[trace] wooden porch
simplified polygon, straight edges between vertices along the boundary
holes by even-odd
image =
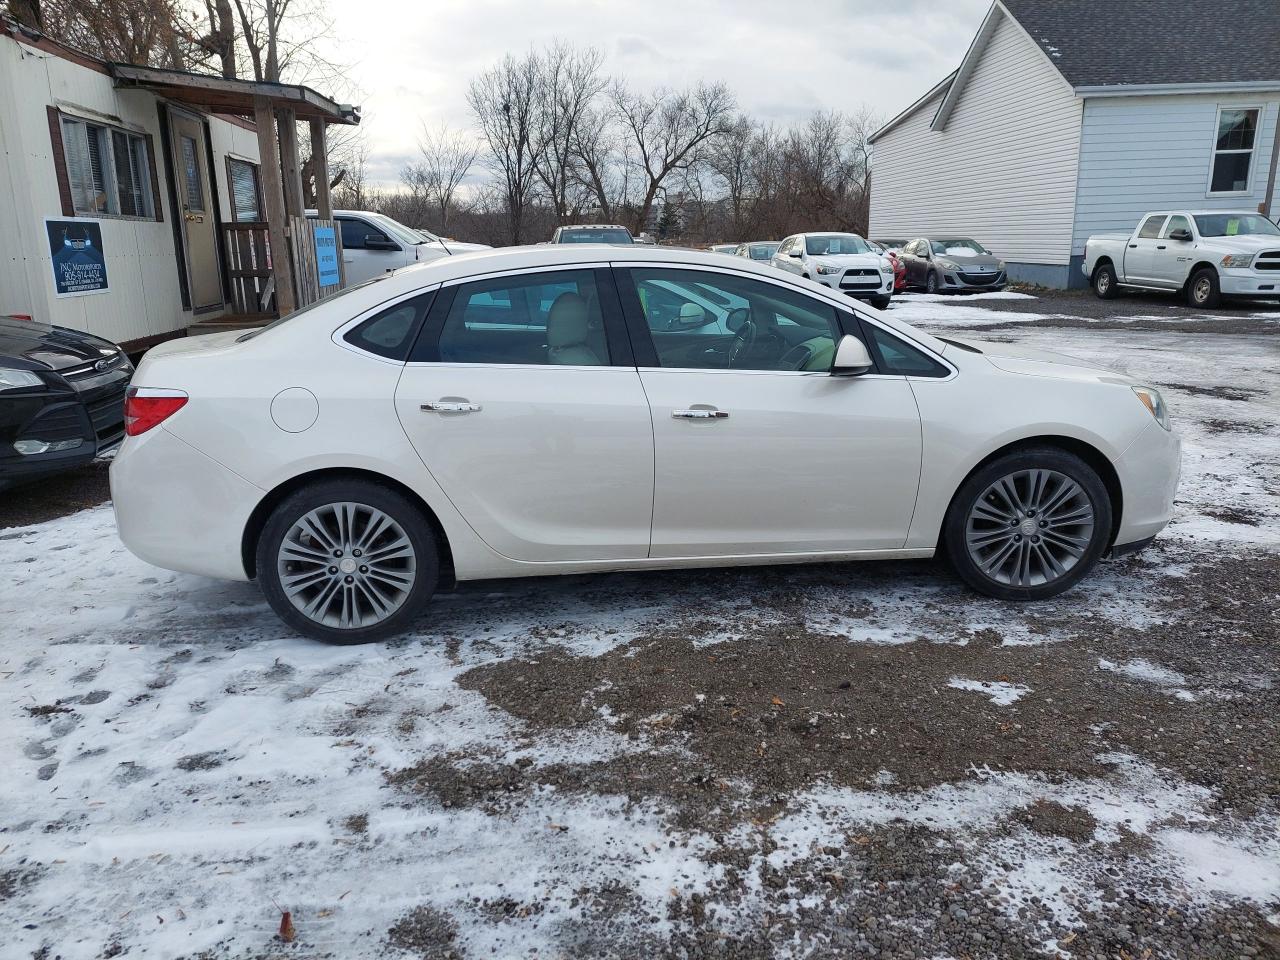
[[[226,314],[195,322],[187,332],[197,333],[258,327],[340,290],[345,285],[340,233],[333,219],[328,176],[327,125],[360,123],[358,109],[339,104],[305,86],[212,77],[156,68],[110,64],[117,87],[142,87],[168,99],[214,112],[253,119],[257,134],[263,221],[222,223],[219,237],[223,272],[229,295]],[[308,124],[312,156],[325,159],[315,165],[316,219],[306,218],[297,127],[303,120]]]

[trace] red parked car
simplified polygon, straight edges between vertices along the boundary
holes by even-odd
[[[906,269],[905,265],[899,256],[897,246],[883,241],[867,241],[871,246],[890,259],[893,264],[895,277],[894,292],[896,294],[906,289]]]

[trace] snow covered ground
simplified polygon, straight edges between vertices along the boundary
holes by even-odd
[[[363,648],[329,647],[287,636],[252,584],[225,584],[150,568],[119,546],[109,505],[34,526],[0,531],[0,687],[5,693],[0,741],[0,957],[515,956],[846,956],[858,951],[907,956],[1115,955],[1234,956],[1280,944],[1280,751],[1276,621],[1280,527],[1280,346],[1270,337],[1037,328],[1001,329],[998,336],[1107,363],[1162,385],[1186,447],[1178,517],[1152,552],[1105,567],[1067,598],[1033,606],[1004,605],[971,595],[930,564],[722,571],[483,583],[441,597],[415,636]],[[1009,322],[1010,312],[911,297],[894,314],[937,331]],[[281,911],[290,911],[297,942],[279,939]]]

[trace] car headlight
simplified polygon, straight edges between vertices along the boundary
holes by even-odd
[[[821,275],[832,275],[842,273],[842,268],[838,267],[820,265],[816,268],[816,272]]]
[[[892,262],[887,260],[883,260],[880,266],[880,271],[884,274],[891,275],[895,273],[895,268]]]
[[[955,262],[950,260],[939,260],[937,264],[945,270],[956,271],[960,269],[959,265]]]
[[[1132,390],[1138,398],[1162,427],[1167,430],[1171,429],[1170,420],[1167,408],[1160,392],[1153,387],[1141,386],[1133,386]]]
[[[1253,255],[1249,254],[1230,254],[1225,256],[1221,260],[1221,265],[1225,268],[1248,268],[1252,263],[1253,259]]]
[[[44,383],[35,373],[25,370],[0,367],[0,391],[14,390],[40,386]]]
[[[1002,260],[998,260],[996,264],[996,269],[1002,272],[1006,269],[1006,263]]]

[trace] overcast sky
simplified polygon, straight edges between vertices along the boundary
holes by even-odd
[[[831,0],[817,3],[748,0],[428,0],[328,0],[335,23],[336,57],[350,67],[370,144],[369,179],[392,187],[403,164],[414,155],[422,121],[472,127],[464,95],[470,79],[510,52],[520,53],[558,37],[604,51],[607,71],[639,89],[722,80],[736,93],[741,109],[782,126],[819,108],[856,112],[864,103],[887,118],[911,103],[958,64],[990,3],[986,0]]]

